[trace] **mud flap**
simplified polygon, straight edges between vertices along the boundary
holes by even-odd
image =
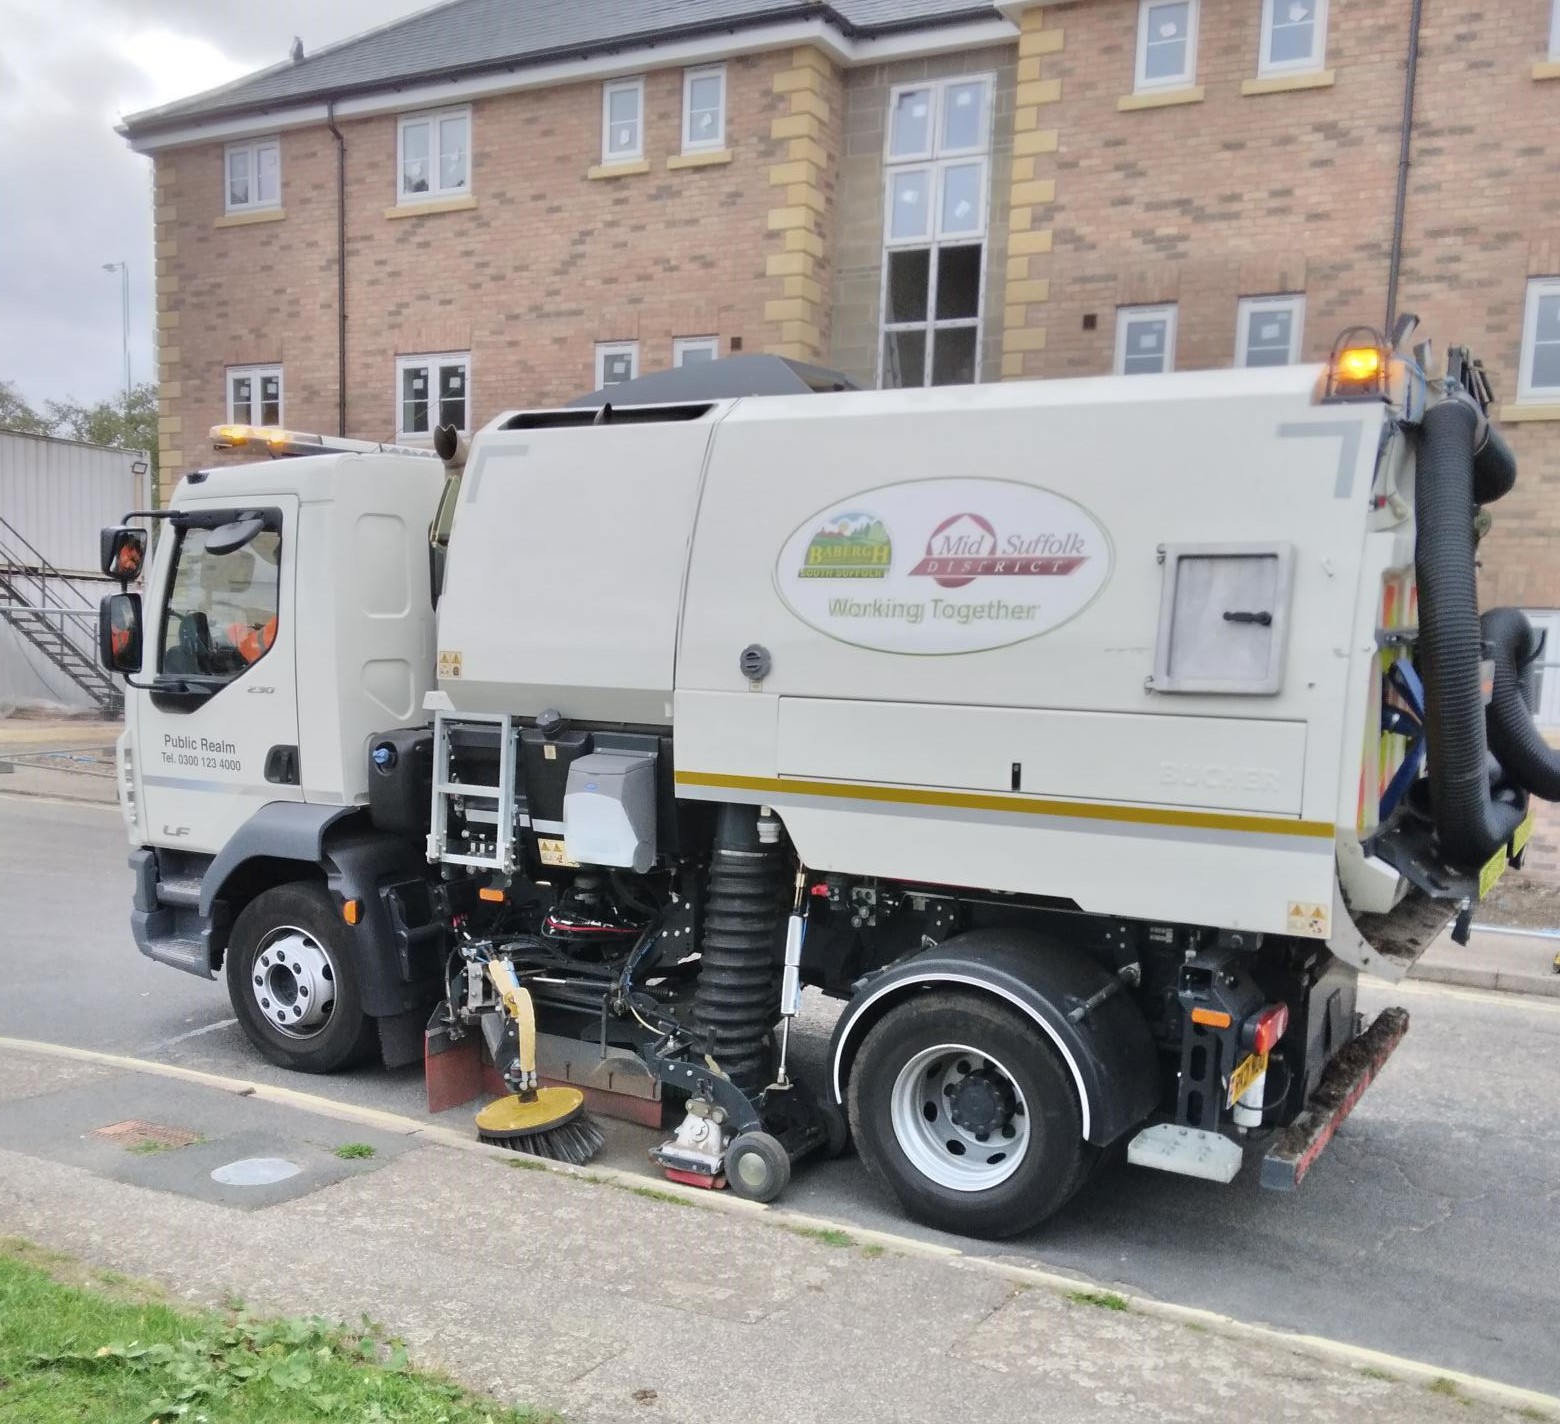
[[[1261,1187],[1281,1191],[1295,1191],[1408,1031],[1410,1013],[1403,1007],[1384,1008],[1368,1029],[1336,1055],[1304,1110],[1290,1126],[1276,1135],[1262,1161]]]

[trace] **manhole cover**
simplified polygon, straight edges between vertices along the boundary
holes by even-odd
[[[111,1141],[127,1150],[145,1149],[150,1147],[174,1149],[193,1145],[201,1141],[200,1135],[185,1129],[138,1120],[127,1120],[97,1129],[92,1135]]]
[[[229,1163],[215,1169],[210,1174],[211,1178],[221,1184],[248,1187],[266,1186],[290,1179],[303,1171],[300,1166],[285,1159],[275,1158],[252,1158]]]

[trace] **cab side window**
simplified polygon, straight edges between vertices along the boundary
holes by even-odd
[[[241,548],[218,554],[205,547],[212,531],[188,526],[179,535],[172,586],[163,621],[158,668],[162,674],[230,682],[267,654],[276,639],[279,608],[280,533],[264,529]]]

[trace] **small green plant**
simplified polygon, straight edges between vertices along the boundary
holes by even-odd
[[[152,1140],[144,1140],[131,1145],[126,1149],[129,1154],[139,1156],[147,1156],[158,1155],[178,1150],[176,1145]]]
[[[1519,1417],[1526,1420],[1543,1421],[1551,1417],[1532,1406],[1523,1406],[1517,1412]]]
[[[855,1244],[852,1237],[846,1231],[835,1228],[821,1228],[793,1226],[785,1228],[794,1234],[834,1248],[846,1248]]]
[[[687,1207],[694,1205],[688,1199],[673,1193],[650,1187],[634,1186],[629,1188],[632,1194],[646,1199],[671,1205]]]
[[[1076,1304],[1085,1305],[1118,1312],[1126,1312],[1130,1310],[1129,1304],[1125,1298],[1116,1293],[1106,1292],[1077,1291],[1068,1293],[1067,1299]]]
[[[1428,1392],[1453,1400],[1465,1406],[1470,1406],[1472,1401],[1463,1395],[1455,1381],[1445,1377],[1438,1377],[1425,1386]]]
[[[1383,1382],[1396,1382],[1396,1376],[1374,1367],[1364,1365],[1359,1372],[1365,1378]]]
[[[544,1162],[539,1159],[524,1155],[517,1154],[508,1159],[508,1166],[513,1169],[537,1172],[543,1172],[548,1170]]]
[[[886,1252],[886,1248],[880,1244],[872,1243],[861,1247],[861,1252],[862,1256],[868,1259],[876,1259],[882,1257]]]
[[[364,1160],[374,1158],[377,1154],[377,1149],[371,1145],[364,1143],[354,1142],[338,1146],[334,1151],[334,1155],[343,1160]]]

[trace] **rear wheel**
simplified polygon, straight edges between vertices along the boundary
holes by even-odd
[[[374,1045],[375,1023],[362,1012],[362,997],[347,927],[340,921],[323,886],[305,883],[285,885],[261,893],[243,910],[234,926],[226,954],[226,973],[232,1008],[251,1043],[269,1060],[293,1071],[329,1073],[369,1055]]]
[[[1068,1072],[1033,1022],[994,1000],[966,993],[923,992],[888,1012],[866,1037],[854,1061],[847,1097],[852,1135],[869,1170],[894,1193],[909,1216],[942,1230],[989,1238],[1011,1237],[1035,1226],[1062,1205],[1082,1181],[1092,1150],[1082,1141],[1079,1102]]]

